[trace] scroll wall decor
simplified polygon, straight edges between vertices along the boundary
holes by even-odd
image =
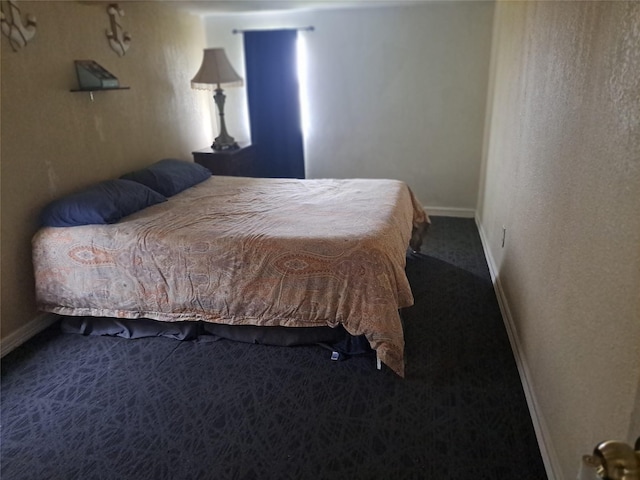
[[[124,10],[121,9],[118,4],[109,4],[107,8],[107,12],[110,18],[110,30],[106,30],[106,35],[109,41],[111,48],[120,56],[124,56],[130,45],[131,37],[129,33],[125,32],[118,21],[118,17],[124,17]]]
[[[16,0],[8,0],[0,4],[0,23],[2,32],[8,39],[13,50],[17,51],[21,48],[26,46],[29,41],[35,36],[36,30],[36,18],[32,15],[26,15],[26,26],[23,21],[21,12]]]

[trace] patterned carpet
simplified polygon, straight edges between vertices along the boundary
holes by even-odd
[[[165,338],[130,339],[62,334],[56,324],[2,359],[1,408],[1,479],[29,479],[329,479],[333,480],[372,479],[546,479],[529,413],[473,220],[436,217],[421,254],[408,254],[406,267],[417,304],[403,312],[406,342],[406,379],[400,379],[387,369],[375,370],[375,357],[370,354],[336,362],[329,359],[330,352],[318,346],[274,347],[227,341],[181,341]]]

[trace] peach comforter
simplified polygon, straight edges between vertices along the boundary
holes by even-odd
[[[398,309],[414,303],[404,268],[412,227],[428,223],[427,216],[406,184],[396,180],[328,180],[263,179],[215,176],[157,205],[151,206],[114,224],[40,229],[32,240],[38,309],[63,315],[154,319],[162,321],[200,320],[210,322],[265,326],[342,326],[353,335],[364,334],[382,361],[399,375],[404,376],[404,337]]]

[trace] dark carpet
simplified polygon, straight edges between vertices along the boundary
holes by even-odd
[[[372,353],[337,362],[329,360],[330,352],[318,346],[274,347],[221,340],[215,342],[181,341],[165,338],[130,339],[63,334],[55,324],[2,359],[1,422],[1,479],[27,479],[394,479],[546,479],[545,473],[518,373],[495,296],[474,220],[436,217],[420,254],[407,254],[407,271],[417,302],[403,313],[406,342],[406,379],[397,378],[388,368],[377,372]]]

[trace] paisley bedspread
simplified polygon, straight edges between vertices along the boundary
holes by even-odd
[[[114,224],[40,229],[32,240],[38,309],[64,315],[154,319],[162,321],[200,320],[210,322],[265,326],[342,326],[353,335],[364,334],[380,359],[400,376],[404,376],[404,339],[398,309],[414,303],[404,268],[412,228],[429,220],[405,182],[393,180],[357,179],[265,179],[215,176],[161,203],[135,213]]]

